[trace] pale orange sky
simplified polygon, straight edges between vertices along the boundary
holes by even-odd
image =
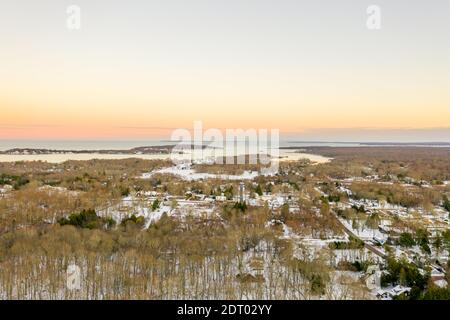
[[[271,10],[270,1],[248,2],[256,6],[232,1],[219,5],[203,1],[194,1],[188,6],[179,1],[151,2],[132,1],[126,5],[102,3],[110,9],[105,11],[99,3],[79,1],[82,12],[82,30],[70,31],[65,28],[65,2],[49,0],[36,4],[20,0],[8,4],[0,13],[2,47],[0,51],[0,139],[31,138],[141,138],[167,136],[172,128],[191,127],[194,120],[202,120],[206,127],[229,128],[277,128],[284,132],[301,132],[305,129],[334,128],[450,128],[450,46],[448,41],[450,33],[448,2],[435,0],[428,3],[428,10],[424,10],[424,3],[399,2],[394,4],[381,0],[384,20],[381,31],[368,31],[365,25],[367,4],[348,0],[343,7],[331,1],[321,1],[323,6],[285,0],[276,2],[278,10]],[[413,27],[406,25],[412,17],[420,24]],[[409,13],[405,14],[401,3],[408,3]]]

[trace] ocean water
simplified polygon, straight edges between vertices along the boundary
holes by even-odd
[[[0,139],[0,151],[3,151],[15,148],[24,148],[62,150],[123,150],[145,146],[154,146],[173,145],[177,143],[175,142],[167,140],[86,140],[4,140]],[[280,140],[280,147],[296,147],[300,148],[308,146],[332,146],[336,147],[343,146],[357,146],[361,144],[352,142],[319,142],[315,141],[309,142],[300,142],[285,140]]]
[[[124,150],[142,146],[157,146],[174,144],[173,142],[160,140],[0,140],[0,151],[4,151],[9,149],[18,148],[50,149],[59,150]]]
[[[165,140],[152,140],[147,140],[0,140],[0,151],[16,148],[50,149],[55,150],[126,150],[137,147],[150,146],[177,145],[177,142]],[[0,154],[0,162],[27,161],[33,161],[38,160],[56,163],[72,160],[111,159],[123,159],[132,157],[146,159],[166,159],[171,156],[167,154],[146,154],[142,155],[108,154],[84,153],[82,154],[55,154],[33,155],[14,155]],[[367,144],[354,142],[328,142],[308,141],[304,142],[280,139],[279,147],[294,147],[300,149],[304,147],[313,146],[350,147],[367,146]],[[296,160],[302,158],[306,158],[316,162],[324,162],[329,161],[329,158],[311,154],[303,153],[294,149],[271,149],[271,154],[275,156],[280,156],[285,160]],[[209,157],[213,156],[249,154],[248,149],[238,144],[237,147],[230,152],[226,150],[206,151],[201,151],[203,156]],[[449,147],[449,143],[424,143],[410,143],[406,146],[420,146]],[[391,143],[368,144],[370,146],[392,146],[397,144]]]
[[[135,147],[150,146],[175,145],[176,142],[161,140],[34,140],[0,140],[0,150],[4,151],[15,148],[26,148],[41,149],[64,150],[127,150]],[[69,160],[111,159],[139,158],[146,159],[167,159],[172,156],[168,154],[145,154],[139,155],[84,153],[82,154],[36,154],[24,155],[0,154],[0,162],[29,161],[44,161],[54,163],[60,163]],[[294,150],[270,149],[269,153],[275,156],[280,156],[284,160],[296,160],[302,158],[306,158],[316,162],[325,162],[330,160],[323,156],[297,152]],[[236,148],[231,151],[223,150],[214,150],[210,149],[194,151],[194,158],[199,158],[199,153],[201,153],[200,157],[209,158],[217,156],[230,155],[238,155],[250,153],[246,147],[238,144]],[[287,141],[280,141],[280,147],[293,146]],[[310,146],[314,144],[308,143],[303,144],[295,143],[295,147]],[[185,159],[191,155],[175,155],[179,159]],[[319,143],[315,145],[323,145],[323,143]]]

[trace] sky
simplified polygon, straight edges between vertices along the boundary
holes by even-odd
[[[318,0],[314,1],[288,0],[166,0],[162,1],[52,0],[0,0],[0,139],[91,139],[167,137],[174,128],[191,128],[195,120],[201,120],[206,128],[277,128],[284,134],[306,139],[356,140],[366,136],[376,140],[416,139],[434,141],[450,141],[450,0],[387,0]],[[71,31],[66,26],[68,5],[77,5],[81,10],[81,29]],[[367,7],[374,4],[381,9],[381,30],[367,29]]]

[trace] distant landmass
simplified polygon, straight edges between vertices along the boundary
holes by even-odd
[[[354,142],[332,141],[288,141],[287,144],[302,144],[302,146],[306,146],[308,144],[322,144],[327,145],[331,144],[338,145],[351,145],[356,146],[354,145],[365,146],[442,146],[442,147],[446,146],[450,146],[450,142]],[[298,148],[298,146],[283,146],[279,149],[294,149]]]
[[[9,155],[36,155],[59,154],[112,154],[116,155],[120,154],[131,155],[154,154],[167,154],[171,153],[175,145],[164,145],[160,146],[144,146],[127,149],[120,150],[114,149],[103,149],[93,150],[89,149],[83,150],[59,149],[37,148],[14,148],[3,151],[0,151],[0,154]],[[194,145],[187,145],[183,147],[185,148],[194,147]],[[207,146],[202,146],[203,149],[207,148]]]

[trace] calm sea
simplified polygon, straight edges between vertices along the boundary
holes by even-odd
[[[165,140],[0,140],[0,150],[3,151],[15,148],[49,149],[56,150],[126,150],[136,147],[149,146],[173,145],[177,143]],[[27,161],[41,160],[54,163],[58,163],[70,160],[110,159],[121,159],[135,157],[146,159],[166,159],[170,156],[166,154],[148,154],[140,155],[110,154],[85,153],[83,154],[64,154],[20,155],[0,154],[0,162]],[[289,160],[293,160],[301,158],[307,158],[316,162],[327,162],[329,159],[322,156],[296,152],[293,150],[280,150],[278,154],[283,157]],[[340,145],[342,144],[324,143],[297,143],[293,144],[286,141],[280,141],[280,147],[293,146],[301,148],[302,146],[323,145]],[[347,144],[350,145],[358,145],[356,144]]]
[[[144,146],[153,146],[172,145],[176,142],[165,140],[0,140],[0,151],[16,148],[51,149],[58,150],[124,150]],[[280,140],[280,147],[294,146],[299,148],[309,146],[358,146],[358,143],[348,142],[294,142],[286,140]]]
[[[126,150],[136,147],[151,146],[173,145],[177,143],[166,140],[0,140],[0,150],[4,151],[9,149],[18,148],[48,149],[57,150]],[[0,154],[0,162],[25,161],[31,161],[38,160],[56,163],[72,160],[109,159],[121,159],[135,157],[146,159],[166,159],[170,156],[166,154],[146,154],[142,155],[108,154],[84,153],[82,154],[54,154],[32,155],[9,155]],[[364,144],[353,142],[303,142],[284,140],[280,140],[280,147],[293,147],[300,148],[310,146],[354,147],[355,146],[363,146]],[[325,162],[330,159],[321,156],[297,152],[291,150],[281,149],[278,154],[288,160],[293,160],[301,158],[307,158],[316,162]],[[447,147],[450,145],[445,143],[425,144],[418,143],[416,144],[407,144],[408,147],[414,145],[421,146]],[[240,154],[247,153],[243,150],[236,153]],[[395,145],[390,142],[385,145]],[[379,146],[384,144],[375,144]]]

